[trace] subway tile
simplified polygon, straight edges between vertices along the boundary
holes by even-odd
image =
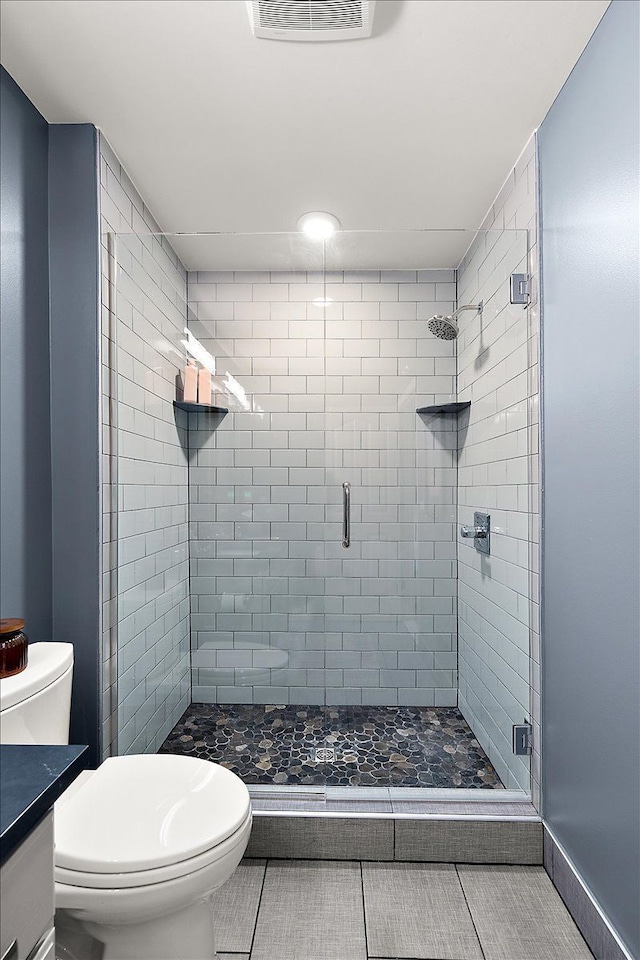
[[[237,306],[236,320],[255,322],[251,334],[239,327],[240,338],[222,337],[228,350],[253,364],[252,375],[272,377],[270,386],[256,386],[255,402],[269,404],[268,409],[299,411],[303,416],[318,413],[320,423],[299,426],[273,425],[264,434],[253,424],[245,431],[251,438],[248,446],[238,435],[230,448],[243,452],[234,469],[243,470],[255,463],[255,478],[275,505],[319,506],[325,468],[341,472],[348,468],[356,490],[362,490],[363,504],[354,503],[354,523],[361,523],[359,510],[367,502],[410,506],[415,500],[415,470],[420,461],[416,457],[414,419],[405,427],[402,422],[361,427],[358,416],[412,416],[422,396],[455,393],[454,345],[432,339],[423,329],[424,321],[435,312],[450,313],[455,301],[455,275],[452,271],[388,272],[363,272],[328,278],[336,302],[316,319],[308,299],[320,277],[271,273],[269,282],[253,277],[252,299],[230,301]],[[339,601],[342,605],[344,654],[360,657],[364,648],[348,617],[361,618],[378,610],[382,600],[390,611],[410,601],[412,615],[424,617],[423,629],[414,637],[387,630],[380,634],[394,658],[403,653],[418,657],[385,667],[398,672],[399,687],[348,686],[360,700],[365,693],[372,703],[382,690],[402,691],[400,702],[449,703],[453,687],[438,685],[419,690],[421,701],[414,700],[416,688],[408,685],[414,675],[431,684],[451,683],[456,657],[451,634],[451,593],[445,587],[455,570],[436,566],[456,555],[444,551],[454,543],[453,514],[442,509],[453,503],[452,490],[457,478],[454,467],[435,458],[421,461],[422,478],[431,484],[423,494],[422,512],[374,516],[360,526],[361,534],[367,537],[361,549],[375,556],[376,540],[381,548],[379,559],[406,554],[405,523],[416,530],[419,538],[411,553],[437,565],[414,581],[422,596],[394,596],[379,589],[380,596],[348,593],[345,586],[337,596],[325,596],[324,601]],[[502,403],[521,388],[516,384],[507,385],[519,376],[517,350],[501,353],[501,363],[473,374],[473,340],[466,344],[467,325],[459,338],[465,387],[474,397],[474,410],[494,415],[497,395]],[[476,442],[467,442],[476,428],[474,419],[468,430],[459,471],[487,468],[484,481],[489,501],[508,506],[510,494],[502,482],[488,490],[489,483],[508,476],[496,458],[501,457],[514,487],[520,487],[520,465],[510,462],[518,459],[479,423],[478,444],[493,444],[484,463],[475,453]],[[255,522],[283,523],[278,532],[293,534],[298,524],[307,524],[307,535],[323,539],[301,543],[295,540],[253,541],[269,553],[283,548],[295,558],[312,557],[318,545],[322,548],[326,531],[321,517],[290,516],[287,522],[277,511],[254,516]],[[327,427],[321,418],[350,415],[354,420],[333,424],[326,452],[320,443]],[[289,603],[306,595],[280,591],[279,577],[273,577],[271,597]],[[493,565],[513,592],[524,589],[520,576]],[[260,329],[274,322],[289,324],[281,334],[269,328],[271,358],[260,341],[268,339]],[[288,694],[321,697],[321,690],[299,682]],[[472,280],[462,264],[461,294],[475,300]],[[500,336],[508,336],[500,311],[494,312],[493,326]],[[511,423],[514,433],[522,428],[516,412],[520,399],[512,401]],[[311,605],[323,599],[310,582],[305,601]],[[502,619],[501,628],[516,633],[517,606],[508,622]],[[210,305],[199,299],[197,309],[212,307],[220,300],[216,289]],[[348,655],[340,670],[361,670]],[[338,502],[334,519],[327,513],[328,530],[340,522]],[[484,290],[494,284],[491,271],[483,272]],[[287,285],[287,295],[302,297],[294,304],[282,299]],[[246,545],[240,540],[229,548],[241,552]],[[492,350],[500,340],[487,333]],[[205,285],[214,278],[208,275],[197,278]],[[295,578],[297,590],[303,590],[303,578]],[[283,467],[284,477],[268,472]],[[222,334],[232,334],[232,327],[221,327]],[[219,471],[230,468],[221,458]],[[230,315],[214,314],[225,323]],[[228,283],[229,277],[220,276],[219,284]],[[420,441],[436,436],[419,434]],[[267,452],[271,466],[261,459]],[[508,602],[508,595],[501,595],[499,602]],[[238,276],[240,286],[249,278]],[[367,489],[360,486],[366,474]],[[287,359],[287,368],[276,364]],[[440,495],[435,484],[443,484]],[[258,306],[263,312],[251,313]]]
[[[435,290],[435,284],[429,283],[403,283],[398,286],[399,298],[402,301],[433,301],[436,299]],[[449,297],[443,297],[443,299],[452,299]]]

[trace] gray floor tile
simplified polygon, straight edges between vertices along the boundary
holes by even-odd
[[[493,866],[466,865],[457,867],[461,883],[487,960],[591,960],[592,955],[543,868],[531,866]]]
[[[240,864],[231,879],[213,895],[213,912],[216,934],[216,944],[218,951],[250,953],[266,865],[266,860],[257,860],[245,859]]]
[[[250,960],[249,954],[230,953],[221,953],[217,952],[216,956],[216,960]]]
[[[394,850],[394,820],[341,817],[267,816],[254,817],[247,855],[253,857],[335,860],[393,860]]]
[[[542,824],[533,820],[529,822],[512,822],[432,819],[408,820],[395,820],[395,859],[401,861],[447,862],[451,863],[542,864]]]
[[[360,865],[353,862],[293,861],[270,861],[267,868],[251,960],[366,960],[366,951]]]
[[[374,957],[397,958],[412,958],[424,960],[482,960],[482,952],[455,868],[452,864],[362,863],[367,939],[369,954]]]

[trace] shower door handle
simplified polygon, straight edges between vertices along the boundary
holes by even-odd
[[[342,545],[345,549],[350,547],[350,509],[351,487],[350,482],[345,482],[342,484],[343,490],[343,536]]]

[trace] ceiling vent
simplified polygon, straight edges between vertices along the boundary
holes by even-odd
[[[256,37],[266,39],[296,41],[332,41],[365,38],[371,35],[375,4],[375,0],[247,0],[247,4],[252,31]]]

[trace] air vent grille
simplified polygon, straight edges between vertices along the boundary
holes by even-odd
[[[324,40],[355,39],[371,35],[375,0],[251,0],[247,3],[252,28],[256,37],[286,40]]]

